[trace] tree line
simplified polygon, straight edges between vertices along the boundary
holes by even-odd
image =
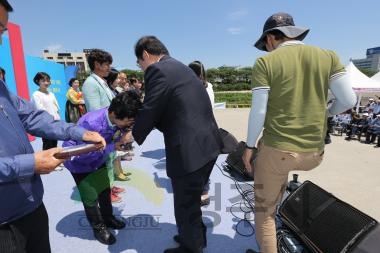
[[[213,84],[214,91],[234,91],[251,90],[251,83],[252,67],[242,67],[228,66],[224,65],[217,68],[211,68],[206,70],[206,75],[209,82]],[[128,78],[136,78],[143,81],[144,74],[142,70],[133,70],[125,69],[121,71],[127,74]],[[359,70],[369,77],[370,77],[377,73],[376,71],[365,69],[360,68]],[[77,77],[81,80],[86,78],[89,73],[85,73],[84,76]]]
[[[245,67],[221,66],[222,67],[206,69],[206,73],[207,81],[213,84],[214,91],[229,91],[238,90],[236,91],[245,90],[250,90],[251,77],[252,73],[252,67]],[[143,72],[140,70],[133,70],[125,69],[121,72],[125,72],[129,78],[135,77],[141,80],[143,79]]]

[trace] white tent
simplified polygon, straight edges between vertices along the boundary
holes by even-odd
[[[345,68],[352,84],[352,87],[354,91],[358,94],[367,93],[380,93],[380,81],[370,78],[364,74],[351,62],[345,67]]]
[[[379,72],[372,76],[371,79],[376,80],[374,81],[379,81],[380,83],[380,70]]]
[[[346,68],[347,74],[349,78],[352,85],[352,87],[355,92],[359,96],[357,105],[356,106],[356,111],[359,111],[359,108],[362,97],[366,95],[376,93],[380,93],[380,81],[370,78],[363,73],[351,62],[344,68]]]

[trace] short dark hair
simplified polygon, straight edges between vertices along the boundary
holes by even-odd
[[[68,81],[70,82],[68,83],[70,87],[71,87],[73,83],[77,80],[79,79],[75,78],[72,78]]]
[[[34,76],[33,80],[35,84],[39,86],[39,81],[42,80],[49,80],[51,79],[49,75],[50,74],[48,74],[44,72],[39,72]]]
[[[13,10],[12,6],[11,6],[7,0],[0,0],[0,5],[4,7],[7,12],[12,12]]]
[[[134,90],[130,90],[118,94],[117,96],[113,98],[110,105],[108,109],[108,112],[114,112],[116,118],[120,120],[122,120],[126,118],[135,118],[139,109],[142,107],[142,103],[140,99],[140,96]]]
[[[134,85],[134,84],[138,82],[138,79],[134,77],[133,77],[129,79],[130,84]]]
[[[153,36],[144,36],[139,39],[135,45],[135,54],[138,59],[142,59],[143,52],[144,50],[153,55],[169,55],[169,53],[166,47],[165,46],[157,37]]]
[[[200,61],[196,60],[196,61],[191,62],[188,66],[192,69],[197,76],[201,78],[202,81],[207,82],[206,73],[204,67],[204,66]]]
[[[95,67],[95,62],[97,62],[101,64],[105,63],[109,63],[112,64],[113,60],[112,55],[109,53],[103,50],[99,49],[92,49],[87,57],[87,61],[92,72],[93,71]]]
[[[113,68],[112,67],[107,77],[105,77],[105,79],[108,85],[111,86],[113,83],[117,78],[119,74],[119,71]]]

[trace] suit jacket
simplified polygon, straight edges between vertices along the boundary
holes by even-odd
[[[84,98],[87,111],[91,111],[95,110],[109,106],[114,96],[112,92],[105,81],[95,74],[93,72],[85,81],[83,85],[82,90]]]
[[[160,61],[151,65],[146,69],[144,77],[145,83],[145,96],[142,108],[137,115],[133,129],[133,137],[138,144],[142,143],[150,132],[155,127],[163,133],[165,142],[167,175],[170,177],[180,177],[199,169],[207,163],[216,158],[220,153],[222,143],[217,124],[214,117],[210,101],[207,92],[200,80],[189,67],[168,56],[164,56]]]

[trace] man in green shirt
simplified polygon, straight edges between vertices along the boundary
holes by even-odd
[[[318,166],[323,158],[326,123],[328,113],[334,115],[353,107],[356,102],[356,97],[346,77],[345,69],[334,52],[313,46],[305,45],[302,41],[310,29],[295,26],[292,16],[286,13],[276,13],[268,18],[264,25],[263,34],[254,45],[259,49],[270,53],[257,59],[253,67],[252,86],[252,105],[249,118],[247,141],[247,146],[243,156],[243,161],[248,172],[254,175],[255,193],[255,224],[256,238],[260,247],[260,252],[269,253],[277,253],[276,231],[275,222],[276,206],[282,196],[288,177],[288,172],[292,170],[310,170]],[[333,93],[336,99],[326,111],[328,88]],[[253,149],[263,129],[263,134],[258,144],[258,152],[256,160],[252,163]],[[250,249],[246,253],[256,252]]]

